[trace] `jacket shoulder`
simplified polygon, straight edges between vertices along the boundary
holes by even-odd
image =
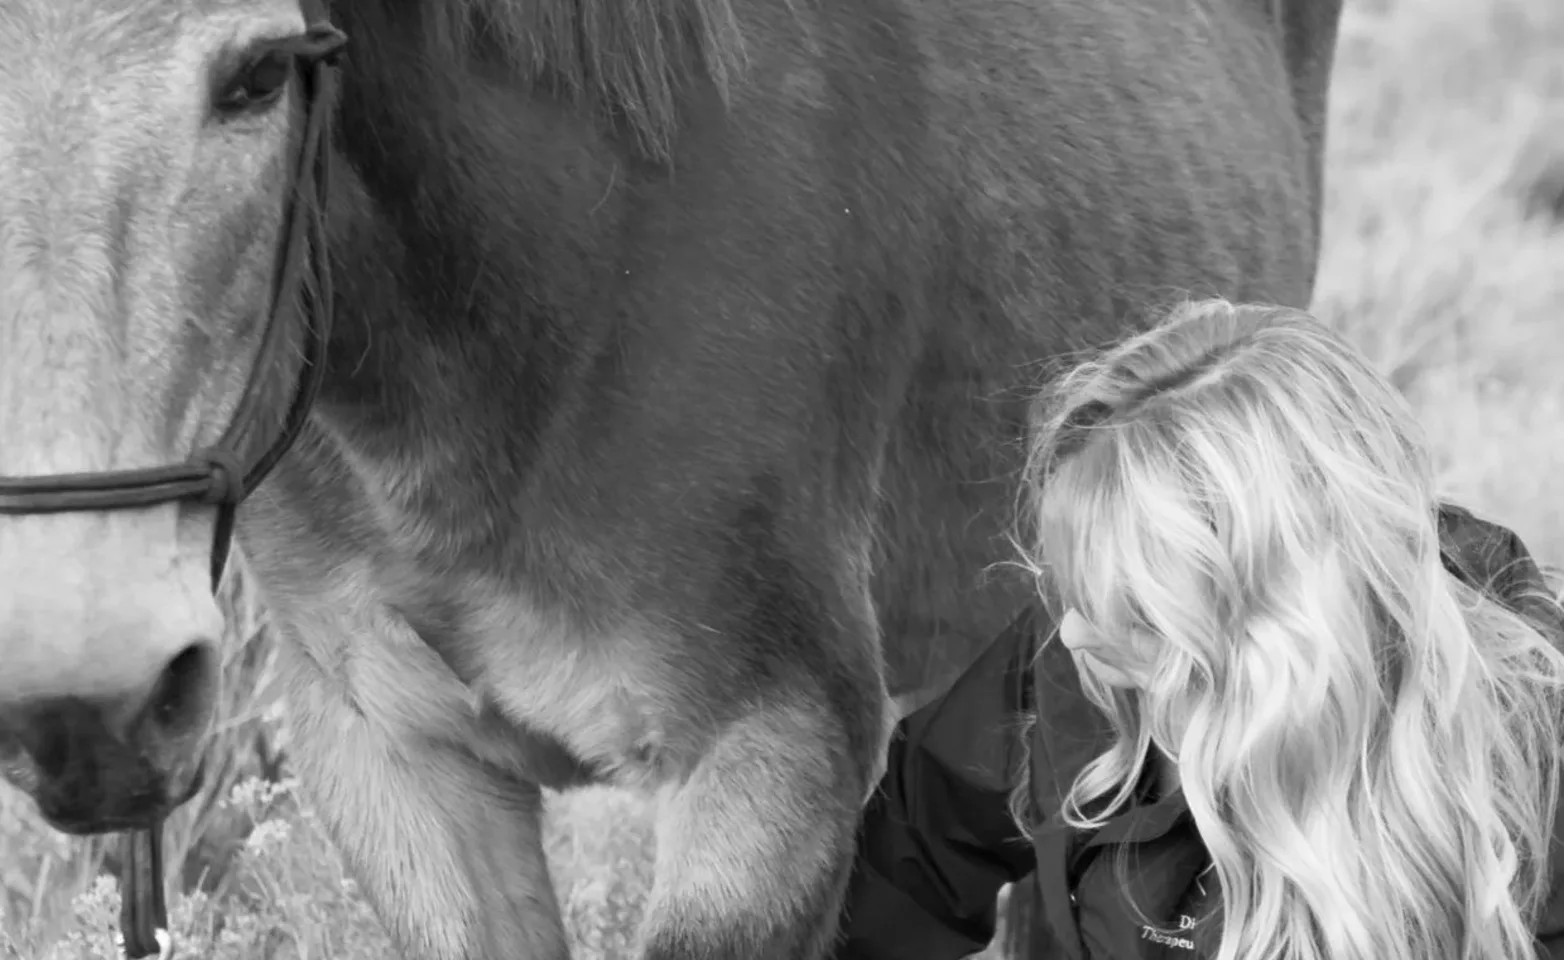
[[[1552,597],[1546,578],[1522,540],[1515,532],[1499,524],[1477,517],[1470,510],[1451,504],[1441,504],[1438,522],[1442,558],[1447,569],[1454,575],[1530,620],[1549,633],[1553,641],[1564,645],[1564,612]]]

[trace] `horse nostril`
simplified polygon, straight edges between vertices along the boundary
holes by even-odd
[[[180,737],[203,721],[209,697],[213,668],[213,655],[209,644],[198,642],[186,647],[170,661],[158,679],[147,704],[146,719],[164,736]]]
[[[83,722],[83,711],[88,709],[86,704],[76,701],[66,701],[61,704],[49,704],[41,707],[30,717],[21,740],[41,775],[47,778],[55,778],[62,775],[72,755],[73,740],[88,724]]]

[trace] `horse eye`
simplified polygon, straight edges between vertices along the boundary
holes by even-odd
[[[215,101],[216,109],[225,114],[233,114],[268,106],[276,102],[287,83],[292,71],[292,57],[276,50],[267,52],[245,64],[221,89]]]

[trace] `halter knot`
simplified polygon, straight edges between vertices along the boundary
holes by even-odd
[[[246,495],[246,471],[243,461],[235,452],[221,447],[212,447],[200,452],[194,459],[208,469],[210,484],[201,502],[218,505],[238,505]]]

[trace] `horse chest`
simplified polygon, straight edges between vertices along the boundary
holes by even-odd
[[[624,787],[651,787],[667,779],[671,753],[664,723],[667,699],[658,680],[662,669],[651,654],[654,648],[648,636],[631,630],[588,635],[520,598],[513,596],[485,603],[443,631],[418,630],[463,682],[516,727],[555,739],[600,780]]]

